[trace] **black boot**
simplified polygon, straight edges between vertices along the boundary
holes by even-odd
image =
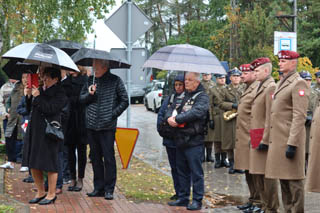
[[[215,154],[216,162],[214,167],[217,168],[221,168],[222,167],[221,162],[221,153],[217,153]]]
[[[234,159],[230,159],[230,165],[228,173],[231,174],[235,174],[236,171],[234,169]]]
[[[206,161],[209,162],[214,162],[214,158],[213,160],[211,153],[212,153],[212,148],[206,148],[206,155],[207,153],[206,157]]]
[[[226,168],[230,167],[230,164],[227,162],[226,157],[227,154],[224,152],[222,153],[221,154],[221,167],[226,167]]]

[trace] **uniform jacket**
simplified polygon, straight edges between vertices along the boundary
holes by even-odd
[[[272,98],[276,85],[274,80],[271,76],[265,80],[260,86],[259,90],[255,89],[255,94],[252,105],[251,118],[251,122],[250,129],[257,129],[264,128],[264,132],[263,137],[261,142],[268,145],[269,141],[270,114]],[[265,174],[265,168],[267,156],[267,151],[261,151],[254,149],[250,145],[250,157],[249,172],[253,174]]]
[[[241,96],[240,99],[238,109],[238,114],[236,122],[236,136],[234,156],[235,160],[235,168],[238,169],[248,170],[249,168],[249,149],[250,137],[249,133],[250,125],[250,119],[252,103],[255,95],[256,89],[259,83],[256,81],[250,84]]]
[[[320,108],[319,104],[317,108],[316,108],[312,122],[310,134],[310,150],[308,166],[306,184],[306,190],[310,192],[320,192],[320,180],[319,182],[320,172],[319,166],[320,158],[320,130],[319,132],[320,126]]]
[[[309,115],[313,116],[313,113],[316,107],[317,102],[319,97],[318,94],[318,92],[314,89],[316,88],[311,88],[309,99],[308,107],[307,111],[307,115]],[[306,124],[306,147],[305,149],[306,153],[309,153],[309,149],[310,133],[311,126],[307,126]]]
[[[123,81],[117,76],[108,71],[101,77],[95,79],[97,85],[97,89],[95,95],[90,95],[88,91],[89,86],[93,84],[93,76],[89,77],[87,82],[84,86],[81,91],[80,98],[80,102],[86,104],[86,128],[97,131],[104,130],[115,130],[117,125],[117,119],[128,106],[128,96]]]
[[[11,93],[11,92],[15,86],[15,83],[12,83],[8,81],[8,82],[3,85],[2,86],[0,90],[0,114],[4,119],[4,115],[8,112],[6,112],[5,104],[7,101]]]
[[[235,103],[239,104],[240,97],[244,90],[244,86],[240,85],[236,88],[231,84],[230,84],[226,86],[226,87],[223,91],[221,101],[219,104],[220,109],[221,109],[225,112],[231,110],[232,110],[232,104]],[[233,119],[229,121],[224,121],[223,119],[222,126],[222,149],[225,150],[234,149],[235,145],[236,120],[238,118],[233,118]]]
[[[288,75],[282,81],[278,82],[274,93],[271,108],[270,127],[269,146],[265,174],[266,178],[276,179],[297,180],[305,179],[305,139],[306,135],[304,126],[306,119],[306,114],[308,103],[308,97],[310,93],[310,90],[306,82],[301,78],[297,72],[288,73]],[[295,155],[293,159],[288,159],[285,154],[288,145],[296,146],[297,147]]]
[[[224,85],[219,85],[217,84],[216,86],[212,88],[210,92],[211,98],[210,109],[211,107],[210,113],[210,117],[213,118],[214,124],[214,129],[213,134],[214,132],[213,141],[220,142],[222,141],[222,131],[223,113],[224,111],[219,108],[218,104],[221,102],[222,94],[223,91],[226,86]]]
[[[211,104],[212,102],[212,98],[211,89],[216,86],[216,83],[211,80],[207,81],[202,80],[201,83],[203,86],[205,90],[205,91],[209,97],[209,105],[210,103],[209,110],[209,116],[208,120],[213,120],[213,117],[211,117],[212,113],[212,108]],[[210,142],[214,141],[214,130],[210,128],[208,125],[207,132],[208,132],[206,136],[205,137],[204,141],[206,142],[206,141]]]

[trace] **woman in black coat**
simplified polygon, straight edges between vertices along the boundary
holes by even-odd
[[[83,86],[87,81],[86,68],[79,66],[80,73],[71,72],[72,88],[72,92],[69,97],[70,103],[70,115],[67,127],[66,137],[65,140],[65,144],[68,148],[68,158],[71,177],[71,183],[69,187],[68,186],[68,191],[81,191],[83,186],[83,179],[85,174],[85,170],[87,159],[87,137],[85,123],[85,105],[79,102],[79,97],[81,90]],[[77,178],[76,163],[78,160],[78,181]],[[77,150],[77,156],[75,155]]]
[[[58,173],[58,160],[59,142],[48,138],[45,134],[46,124],[45,119],[49,121],[60,121],[62,108],[67,104],[67,98],[60,84],[61,75],[60,70],[50,67],[45,67],[43,74],[44,87],[38,89],[33,86],[32,90],[30,89],[26,89],[27,99],[26,97],[27,105],[27,110],[31,112],[31,117],[27,129],[27,133],[25,137],[25,142],[22,165],[30,167],[37,189],[37,193],[34,199],[30,200],[29,203],[38,203],[42,205],[53,203],[56,199],[56,185]],[[43,172],[48,172],[48,180],[49,186],[47,195],[45,192],[43,176]]]

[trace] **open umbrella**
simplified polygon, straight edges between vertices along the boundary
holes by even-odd
[[[10,79],[12,79],[21,80],[22,74],[25,73],[36,73],[38,68],[38,65],[31,64],[25,63],[20,62],[15,60],[10,60],[3,66],[3,70],[7,75]]]
[[[56,47],[64,51],[70,56],[83,47],[82,45],[76,42],[70,41],[69,40],[55,39],[56,40],[52,40],[45,43],[48,44],[52,46]]]
[[[172,45],[166,46],[162,48],[157,51],[144,63],[143,68],[154,68],[166,70],[186,71],[203,73],[226,74],[226,72],[220,62],[214,54],[208,50],[197,46],[186,44],[180,44],[176,45]]]
[[[57,48],[47,44],[39,43],[25,43],[17,46],[11,49],[4,54],[1,58],[8,59],[13,59],[21,62],[34,64],[39,65],[46,63],[66,70],[70,70],[79,72],[78,68],[69,56],[63,51]]]

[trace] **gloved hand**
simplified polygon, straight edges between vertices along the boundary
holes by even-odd
[[[261,142],[257,148],[257,150],[261,151],[265,151],[268,150],[268,145],[262,143]]]
[[[311,127],[312,120],[312,116],[310,115],[309,114],[306,118],[306,120],[305,125],[309,127],[310,125]]]
[[[286,157],[290,159],[294,158],[295,152],[296,154],[296,149],[297,147],[290,145],[288,145],[286,152]]]
[[[238,108],[238,104],[237,103],[233,103],[232,105],[232,109],[237,109]]]
[[[212,129],[213,130],[215,126],[215,125],[213,120],[209,120],[209,125],[210,129]]]

